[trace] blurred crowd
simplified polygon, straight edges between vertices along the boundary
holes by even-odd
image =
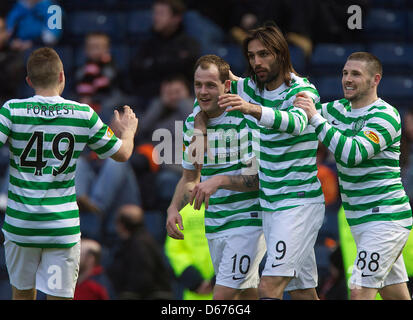
[[[308,59],[317,43],[361,41],[361,31],[348,32],[347,23],[347,7],[351,4],[363,5],[363,16],[369,8],[370,1],[281,0],[277,1],[254,0],[202,1],[189,0],[79,1],[22,0],[18,1],[2,1],[0,7],[0,104],[12,98],[22,98],[33,94],[25,83],[25,61],[32,50],[40,46],[55,47],[64,62],[67,84],[63,97],[91,105],[105,123],[110,123],[115,108],[128,103],[139,117],[139,127],[135,142],[135,152],[127,163],[118,163],[110,159],[100,160],[91,150],[85,150],[79,160],[76,173],[76,187],[82,237],[80,272],[75,299],[181,299],[185,288],[205,296],[211,292],[213,283],[212,275],[202,275],[193,267],[186,267],[178,272],[171,260],[173,245],[165,246],[166,236],[165,227],[166,211],[181,173],[180,159],[172,146],[172,163],[165,164],[157,161],[164,156],[156,147],[159,142],[154,140],[154,133],[159,129],[168,129],[175,144],[177,122],[184,121],[191,112],[193,103],[192,75],[194,63],[201,54],[218,53],[233,58],[229,47],[239,47],[248,30],[264,22],[273,21],[282,29],[291,46],[297,48]],[[347,299],[346,281],[340,246],[337,213],[341,205],[334,159],[321,145],[318,156],[319,174],[326,200],[326,217],[316,245],[316,256],[319,263],[319,294],[321,299]],[[401,162],[403,170],[403,182],[409,197],[413,200],[413,112],[407,112],[404,118],[405,128]],[[85,13],[98,10],[115,11],[132,18],[135,13],[136,21],[121,21],[129,31],[106,29],[108,16],[97,16],[96,28],[83,30],[77,19]],[[8,177],[8,145],[0,149],[0,212],[3,220],[6,206]],[[9,299],[10,295],[3,248],[0,252],[0,299]],[[61,6],[63,17],[63,29],[49,27],[50,7],[53,3]],[[209,42],[212,38],[225,44],[228,51],[209,52],[216,44]],[[243,76],[245,62],[241,59],[234,63],[234,73]],[[202,22],[211,27],[209,34],[198,25]]]

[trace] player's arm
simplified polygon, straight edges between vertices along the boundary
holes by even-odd
[[[167,218],[166,227],[168,235],[173,238],[178,239],[183,239],[184,237],[180,230],[183,230],[182,218],[179,212],[182,208],[184,208],[189,201],[191,192],[200,179],[200,170],[192,170],[184,169],[182,176],[177,185],[170,205],[167,210]],[[176,227],[178,223],[179,229]]]
[[[10,134],[11,122],[11,113],[8,105],[7,103],[2,107],[0,109],[0,147],[4,145],[6,142]]]
[[[116,161],[124,162],[128,160],[132,154],[134,145],[134,139],[138,126],[138,120],[135,114],[132,109],[128,106],[123,106],[123,112],[119,113],[116,109],[114,112],[114,117],[111,124],[111,127],[115,134],[122,142],[121,146],[116,153],[115,153],[110,157]]]
[[[307,114],[302,110],[295,107],[291,102],[291,106],[285,110],[277,110],[276,108],[268,107],[250,103],[241,98],[239,95],[233,94],[225,94],[219,97],[219,107],[228,108],[227,111],[231,111],[238,110],[244,114],[252,116],[257,119],[259,124],[267,128],[275,129],[278,131],[288,133],[294,135],[300,135],[305,129],[308,124]],[[303,87],[297,89],[306,92],[316,101],[319,99],[318,94],[312,87]],[[290,98],[286,98],[292,100],[294,97],[293,94]]]
[[[400,136],[401,125],[398,119],[386,113],[379,111],[369,117],[364,126],[355,136],[348,136],[339,130],[329,124],[325,118],[317,112],[314,103],[308,97],[302,96],[295,100],[295,105],[306,111],[311,125],[313,125],[319,140],[334,154],[337,163],[347,167],[353,167],[371,158],[375,155],[392,145],[397,137]]]
[[[219,189],[224,189],[241,192],[255,191],[259,190],[259,182],[258,175],[257,174],[253,175],[216,175],[205,181],[196,185],[193,189],[189,201],[191,204],[194,203],[194,209],[199,210],[203,202],[205,202],[205,208],[207,209],[209,205],[209,200],[211,196]]]

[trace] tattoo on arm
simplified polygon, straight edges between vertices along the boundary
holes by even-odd
[[[228,176],[229,180],[229,184],[226,186],[221,186],[225,189],[227,189],[239,191],[254,191],[259,190],[259,182],[258,175],[239,175],[237,176]]]
[[[258,190],[258,175],[248,175],[246,176],[242,175],[241,177],[243,181],[245,186],[250,189],[254,190]]]
[[[179,205],[179,210],[180,210],[185,207],[188,202],[189,202],[189,198],[190,198],[188,194],[186,193],[184,193],[181,201]]]

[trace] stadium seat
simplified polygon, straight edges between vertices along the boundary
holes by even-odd
[[[413,41],[413,11],[409,11],[407,14],[407,29],[406,27],[407,33],[407,40],[409,41]]]
[[[221,57],[225,60],[230,64],[231,70],[234,74],[239,76],[243,75],[246,70],[247,64],[246,66],[246,61],[243,54],[241,46],[237,44],[224,44],[226,45],[209,46],[201,51],[202,55],[207,54],[215,54]]]
[[[321,103],[329,102],[330,101],[340,99],[343,97],[343,94],[341,82],[341,75],[335,76],[329,76],[317,78],[310,78],[309,81],[315,85],[320,95],[320,99]]]
[[[379,96],[385,100],[388,99],[394,101],[406,100],[410,100],[411,107],[413,105],[413,76],[389,76],[387,77],[384,75],[383,79],[382,79],[378,89]]]
[[[223,43],[225,40],[225,35],[222,29],[209,19],[203,16],[195,10],[190,10],[185,13],[183,23],[185,29],[187,33],[195,39],[197,39],[201,46],[201,50],[204,51],[208,49],[212,45],[217,45]]]
[[[376,8],[399,8],[404,7],[406,3],[404,2],[407,0],[391,0],[393,1],[385,0],[370,0],[370,3],[371,7]]]
[[[302,49],[296,46],[292,45],[289,46],[290,51],[291,61],[294,68],[298,73],[302,75],[306,73],[307,70],[306,65],[306,59],[304,53]]]
[[[112,40],[122,40],[125,33],[124,27],[125,16],[120,13],[108,13],[96,11],[78,11],[70,14],[70,18],[67,20],[71,23],[67,23],[69,30],[70,35],[76,39],[83,39],[85,35],[91,32],[102,32],[106,33],[110,36]]]
[[[316,46],[311,57],[311,74],[318,75],[336,75],[341,74],[341,70],[345,63],[348,56],[352,53],[358,51],[365,51],[364,45],[360,44],[331,44],[323,43]]]
[[[413,69],[413,45],[408,45],[393,43],[379,43],[377,44],[372,44],[370,48],[370,52],[378,57],[381,61],[383,65],[383,70],[385,75],[388,73],[394,74],[397,73],[411,73]]]
[[[367,41],[376,41],[374,40],[383,41],[400,41],[404,40],[405,35],[406,21],[406,15],[404,11],[398,10],[377,9],[373,9],[368,12],[365,20],[363,24],[364,35]]]
[[[142,37],[149,33],[151,29],[152,25],[152,12],[149,8],[145,10],[140,10],[129,13],[127,19],[127,27],[128,35],[134,37]]]

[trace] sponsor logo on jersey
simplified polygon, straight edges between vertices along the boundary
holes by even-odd
[[[114,134],[112,130],[108,127],[106,132],[106,136],[109,138],[111,138]]]
[[[363,132],[365,136],[376,144],[379,144],[380,141],[378,136],[377,134],[373,132],[368,130]]]

